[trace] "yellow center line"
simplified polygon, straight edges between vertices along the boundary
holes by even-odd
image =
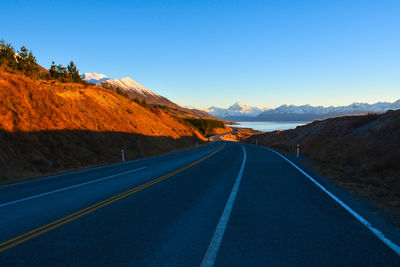
[[[45,225],[32,230],[28,232],[13,238],[2,243],[0,243],[0,253],[19,244],[23,243],[33,238],[52,230],[61,226],[67,223],[75,220],[85,215],[93,212],[108,205],[121,199],[131,195],[152,185],[158,183],[179,173],[203,161],[212,156],[218,152],[225,147],[225,143],[224,145],[215,151],[196,161],[163,176],[131,189],[102,201],[76,212]]]

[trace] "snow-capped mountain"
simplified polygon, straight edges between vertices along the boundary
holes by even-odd
[[[345,113],[352,114],[379,113],[385,112],[388,110],[393,110],[400,109],[400,100],[393,103],[387,102],[379,102],[374,104],[362,103],[358,103],[356,102],[352,104],[347,106],[342,106],[334,107],[332,106],[328,107],[305,105],[300,106],[290,105],[283,105],[277,108],[264,111],[263,114],[305,114],[310,113],[319,114],[340,113],[347,114]]]
[[[388,102],[379,102],[374,104],[362,103],[354,103],[347,106],[329,107],[305,105],[298,106],[292,105],[282,105],[276,108],[272,109],[252,107],[247,106],[240,103],[236,103],[227,109],[212,107],[207,110],[213,115],[228,120],[239,121],[243,120],[260,121],[309,121],[317,119],[349,115],[358,115],[372,113],[383,113],[389,110],[395,110],[400,109],[400,100],[392,103]]]
[[[198,117],[215,118],[209,114],[205,111],[196,109],[194,108],[190,109],[182,107],[166,98],[148,89],[141,85],[131,78],[127,77],[120,79],[113,79],[108,77],[103,74],[91,73],[85,73],[80,76],[85,80],[95,84],[104,88],[111,89],[119,93],[126,94],[129,98],[133,99],[137,98],[142,100],[144,99],[147,103],[171,107],[176,112],[180,114],[184,114],[186,116]]]
[[[257,107],[254,107],[243,104],[241,102],[237,102],[232,105],[226,109],[213,106],[208,109],[207,111],[211,114],[217,117],[223,118],[233,116],[237,116],[254,117],[258,115],[264,111],[266,109],[261,109]]]
[[[149,95],[155,97],[161,97],[161,96],[149,90],[138,83],[129,77],[124,77],[126,78],[118,79],[110,79],[100,82],[101,85],[108,85],[116,88],[120,88],[120,89],[129,93],[133,93],[145,95]]]
[[[81,74],[81,78],[88,82],[97,84],[98,83],[109,79],[111,78],[109,78],[103,74],[91,73],[83,73],[85,74]]]
[[[131,78],[127,77],[120,79],[114,79],[110,78],[103,74],[93,73],[85,73],[80,76],[85,80],[95,84],[102,87],[112,89],[119,92],[126,93],[131,99],[137,98],[146,100],[149,103],[154,104],[167,105],[175,108],[179,106],[166,98],[155,93],[149,90],[135,81]]]

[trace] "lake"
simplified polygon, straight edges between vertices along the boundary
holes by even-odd
[[[248,128],[253,128],[251,129],[267,132],[277,130],[284,130],[291,129],[295,128],[300,125],[304,125],[310,122],[301,121],[303,122],[294,121],[296,122],[278,122],[280,121],[272,122],[266,122],[262,121],[264,122],[236,122],[239,124],[235,125],[229,125],[233,127]]]

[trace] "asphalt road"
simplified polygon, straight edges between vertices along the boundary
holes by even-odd
[[[306,170],[311,176],[305,175],[286,160],[274,152],[257,146],[218,142],[200,148],[157,157],[117,164],[0,187],[0,266],[274,266],[400,266],[400,257],[397,245],[400,240],[399,229],[381,213],[374,210],[365,201],[355,198],[311,171]]]

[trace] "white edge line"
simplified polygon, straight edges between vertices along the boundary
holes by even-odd
[[[90,181],[75,185],[47,192],[39,194],[25,198],[9,202],[1,204],[0,203],[0,207],[2,207],[21,202],[28,200],[33,199],[44,196],[70,189],[78,187],[92,183],[108,179],[114,177],[134,172],[147,168],[148,167],[142,167],[137,169],[124,172],[109,176]]]
[[[299,167],[280,153],[270,148],[264,147],[263,148],[271,151],[278,155],[284,159],[300,172],[316,185],[340,205],[345,209],[367,228],[384,243],[396,253],[400,256],[400,246],[394,243],[384,235],[381,231],[374,227],[365,219],[346,204],[330,192],[322,185],[313,178]]]
[[[60,177],[64,176],[73,175],[100,169],[122,165],[126,165],[128,164],[142,162],[142,161],[158,159],[163,157],[172,156],[176,155],[176,154],[189,152],[192,150],[196,150],[197,152],[196,148],[190,148],[192,149],[187,149],[180,151],[170,152],[163,154],[155,156],[148,157],[121,162],[113,163],[95,167],[91,167],[80,170],[75,170],[69,171],[62,173],[48,176],[35,178],[30,180],[22,181],[17,182],[8,184],[0,185],[0,189],[7,187],[36,182]],[[212,145],[210,144],[209,145],[201,146],[203,147]]]
[[[89,172],[95,170],[104,169],[102,168],[112,167],[129,163],[131,161],[127,161],[123,162],[119,162],[105,165],[101,166],[93,167],[80,170],[70,171],[54,175],[47,176],[43,177],[34,178],[30,180],[15,182],[16,183],[5,184],[0,186],[0,190],[2,188],[24,184],[25,184],[52,179],[57,178],[64,176],[80,174],[85,172]]]
[[[240,170],[238,174],[234,185],[217,226],[205,255],[200,266],[203,267],[209,267],[213,266],[220,246],[222,241],[223,236],[228,222],[239,187],[242,178],[245,165],[246,161],[246,152],[244,146],[241,146],[243,150],[243,159]]]

